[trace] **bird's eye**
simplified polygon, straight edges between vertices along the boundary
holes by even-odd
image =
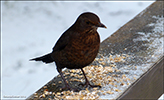
[[[85,23],[89,25],[91,23],[88,21]]]

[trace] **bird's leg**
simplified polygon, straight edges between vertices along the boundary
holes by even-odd
[[[87,86],[88,86],[88,85],[93,88],[94,87],[100,87],[101,89],[101,86],[97,85],[91,85],[88,80],[83,69],[81,67],[81,71],[82,71],[85,78],[85,82],[86,80],[85,84],[82,84]],[[81,85],[81,84],[80,83],[80,85]]]
[[[71,87],[70,86],[67,82],[63,75],[62,70],[62,69],[57,68],[57,69],[63,80],[65,85],[66,86],[61,89],[64,89],[62,90],[67,89],[75,91],[79,91],[78,90]]]

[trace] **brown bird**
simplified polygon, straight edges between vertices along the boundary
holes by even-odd
[[[57,67],[57,70],[60,74],[65,84],[65,88],[66,88],[77,91],[76,90],[76,89],[71,88],[64,77],[62,71],[63,68],[74,69],[81,69],[85,78],[85,82],[86,81],[84,85],[95,87],[99,85],[91,85],[86,77],[85,73],[83,69],[83,68],[91,63],[95,58],[96,57],[99,50],[100,43],[100,39],[99,35],[97,31],[97,28],[100,27],[106,28],[106,26],[105,25],[101,23],[99,18],[96,14],[89,12],[85,12],[80,15],[72,26],[62,34],[62,35],[58,40],[54,47],[52,52],[43,56],[32,59],[29,60],[41,61],[45,63],[50,63],[55,62]]]

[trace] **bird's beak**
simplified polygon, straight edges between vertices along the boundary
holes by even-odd
[[[99,27],[106,28],[107,28],[104,24],[100,23],[99,22]]]

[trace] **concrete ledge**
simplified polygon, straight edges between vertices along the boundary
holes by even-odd
[[[92,84],[98,84],[102,86],[102,88],[87,88],[77,85],[84,82],[84,78],[80,70],[65,70],[64,75],[72,87],[80,88],[81,91],[77,92],[70,91],[64,90],[66,91],[61,91],[61,87],[64,85],[60,76],[59,75],[55,77],[49,82],[29,97],[26,99],[92,99],[99,99],[97,98],[108,99],[151,99],[149,98],[157,99],[163,92],[163,74],[164,76],[163,69],[163,48],[164,50],[163,43],[164,35],[163,22],[164,18],[163,17],[163,1],[156,1],[151,5],[122,27],[108,38],[101,43],[100,50],[98,55],[94,62],[89,66],[84,68],[88,78]]]
[[[164,81],[163,77],[164,73],[163,69],[164,63],[164,56],[163,56],[146,72],[137,80],[121,95],[116,99],[133,99],[131,100],[138,99],[149,99],[147,100],[153,99],[157,99],[164,93],[163,88],[164,90],[163,84],[164,86]]]

